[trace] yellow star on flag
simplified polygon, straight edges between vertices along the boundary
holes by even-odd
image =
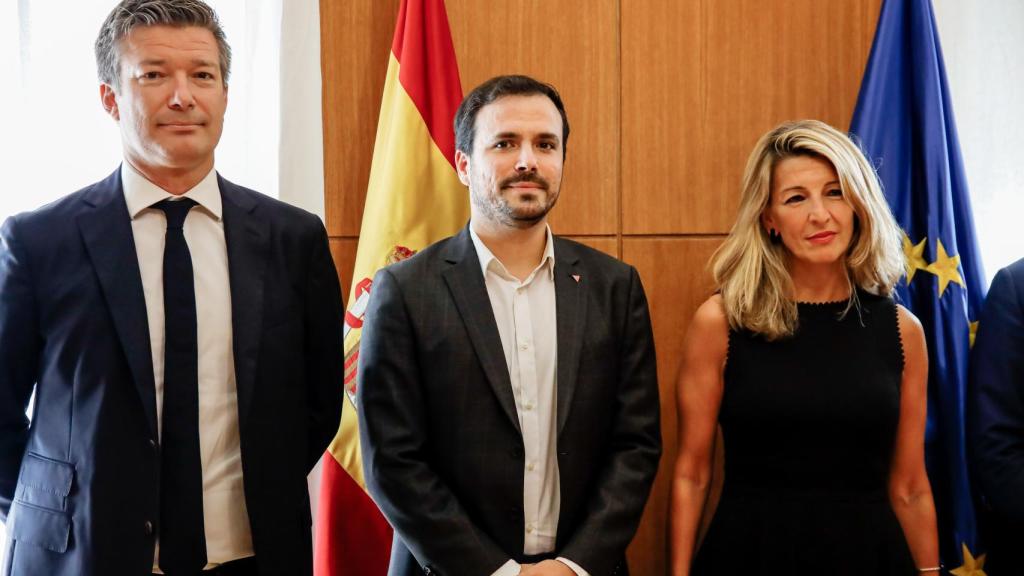
[[[938,277],[939,285],[939,297],[941,297],[950,282],[954,282],[964,287],[964,283],[958,271],[960,260],[959,255],[953,256],[947,255],[946,251],[940,239],[938,239],[937,246],[936,261],[928,265],[925,269]]]
[[[962,543],[962,549],[964,564],[958,568],[952,570],[949,572],[955,576],[987,576],[983,569],[986,557],[983,553],[978,558],[973,557],[965,543]]]
[[[969,347],[973,347],[976,337],[978,329],[979,321],[969,322]]]
[[[923,255],[927,240],[927,236],[916,245],[913,244],[908,235],[904,231],[903,238],[903,249],[905,256],[905,262],[907,278],[907,284],[909,285],[913,278],[917,270],[927,270],[927,263],[924,258]]]

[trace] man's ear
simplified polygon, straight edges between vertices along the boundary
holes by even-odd
[[[100,90],[101,102],[106,112],[115,120],[119,121],[119,109],[117,100],[117,96],[113,88],[109,84],[103,83],[100,86]]]
[[[463,185],[468,186],[470,185],[469,166],[470,161],[469,156],[460,150],[455,150],[455,165],[458,176]]]

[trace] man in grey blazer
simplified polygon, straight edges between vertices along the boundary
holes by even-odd
[[[396,530],[389,575],[594,575],[628,574],[623,554],[634,534],[656,472],[661,450],[655,353],[646,299],[636,269],[588,247],[551,235],[546,216],[558,198],[569,128],[562,101],[553,87],[524,76],[502,76],[485,82],[466,97],[456,114],[456,165],[461,181],[469,187],[472,221],[459,234],[430,246],[408,260],[381,270],[375,277],[362,335],[359,368],[360,429],[366,479],[372,496]]]

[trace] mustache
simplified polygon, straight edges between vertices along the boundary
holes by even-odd
[[[531,183],[536,184],[546,191],[549,191],[549,184],[546,180],[535,173],[525,173],[501,180],[499,184],[499,189],[503,189],[518,183]]]

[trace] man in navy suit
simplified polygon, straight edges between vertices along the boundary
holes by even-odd
[[[989,551],[985,572],[991,576],[1018,574],[1024,569],[1024,553],[1021,546],[1024,542],[1024,260],[1020,260],[997,273],[992,283],[979,322],[978,334],[972,351],[969,396],[968,428],[974,476],[983,500],[982,533]]]
[[[124,163],[107,178],[38,210],[11,217],[0,230],[0,513],[10,537],[3,574],[19,576],[96,576],[150,574],[302,575],[312,573],[310,514],[305,478],[337,430],[341,409],[343,305],[325,231],[317,217],[224,180],[214,171],[214,150],[221,135],[231,54],[214,12],[199,0],[124,0],[108,15],[96,43],[102,105],[121,128]],[[31,421],[24,415],[33,391],[36,397]]]

